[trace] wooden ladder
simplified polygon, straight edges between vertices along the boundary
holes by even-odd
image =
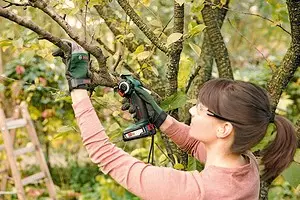
[[[24,188],[25,185],[29,184],[34,183],[42,179],[44,180],[50,196],[52,200],[56,199],[56,193],[54,185],[43,153],[41,147],[34,125],[29,114],[27,106],[25,102],[23,102],[15,108],[12,118],[6,118],[4,111],[1,107],[0,110],[0,129],[2,133],[4,144],[0,146],[0,151],[5,149],[8,161],[5,163],[5,167],[1,170],[0,168],[0,174],[2,171],[5,175],[2,178],[1,186],[0,190],[0,200],[2,195],[17,193],[18,199],[21,200],[25,200],[26,198]],[[16,157],[29,152],[35,152],[36,158],[39,164],[41,171],[28,177],[22,178],[19,170],[17,166],[17,161]],[[27,129],[27,133],[31,142],[24,147],[19,149],[14,149],[14,141],[16,133],[16,129],[24,127]],[[6,189],[6,184],[9,177],[7,173],[10,167],[13,181],[15,185],[16,191],[2,191]]]

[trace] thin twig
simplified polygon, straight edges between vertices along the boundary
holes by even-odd
[[[116,0],[125,12],[137,26],[147,37],[148,39],[162,51],[167,54],[168,53],[168,49],[165,45],[165,43],[159,41],[159,40],[153,32],[149,27],[140,17],[133,8],[132,8],[127,0]]]
[[[150,8],[146,6],[139,0],[138,1],[145,9],[149,11],[149,13],[151,13],[156,20],[159,20],[158,16],[157,18],[158,15],[153,12]]]
[[[122,56],[120,55],[118,55],[118,57],[113,67],[113,71],[115,72],[117,67],[118,67],[119,64],[121,60]]]
[[[116,53],[111,49],[99,38],[96,39],[96,40],[99,44],[103,46],[105,50],[109,52],[112,56],[113,55]]]
[[[174,166],[175,164],[175,163],[163,150],[156,142],[155,144],[164,155],[171,161]]]
[[[234,27],[229,18],[228,17],[227,19],[232,28],[244,39],[260,54],[261,54],[265,61],[267,62],[273,72],[273,70],[271,65],[271,61],[267,59],[265,55],[250,41],[235,27]]]
[[[264,16],[262,16],[258,14],[247,12],[242,12],[237,10],[231,9],[227,7],[222,7],[222,8],[232,12],[238,13],[242,14],[247,15],[258,17],[265,20],[270,22],[274,24],[278,27],[282,29],[285,32],[290,35],[291,35],[291,33],[279,24],[278,24],[274,21]],[[220,6],[217,4],[213,4],[215,3],[205,1],[205,2],[207,5],[216,6]]]
[[[87,21],[86,23],[87,16],[87,12],[89,1],[89,0],[86,1],[86,2],[84,14],[84,24],[83,22],[84,26],[84,29],[85,41],[87,41]]]
[[[11,6],[22,6],[27,7],[25,6],[30,6],[30,4],[28,3],[16,3],[5,0],[2,0],[7,3],[9,4],[7,5],[2,8],[7,8]]]

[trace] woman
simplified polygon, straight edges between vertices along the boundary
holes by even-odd
[[[262,152],[262,160],[265,165],[264,178],[276,177],[292,161],[296,146],[296,138],[292,125],[285,118],[278,116],[272,117],[268,97],[264,90],[253,84],[240,81],[234,81],[223,79],[216,79],[208,82],[201,88],[197,105],[189,109],[192,116],[191,126],[184,125],[168,115],[160,127],[161,131],[165,133],[184,150],[189,152],[198,159],[206,164],[203,171],[184,172],[169,168],[157,167],[146,164],[129,155],[109,142],[104,130],[91,104],[86,90],[74,89],[71,93],[74,105],[74,110],[81,130],[83,141],[93,162],[99,165],[102,171],[108,174],[124,187],[143,199],[250,199],[258,199],[259,193],[259,172],[257,163],[254,156],[248,150],[264,138],[268,125],[274,121],[277,131],[276,139]]]
[[[205,168],[202,172],[194,171],[190,172],[180,171],[170,168],[158,167],[143,163],[110,143],[103,127],[96,114],[84,85],[70,85],[74,111],[81,131],[83,142],[93,162],[99,165],[103,173],[108,174],[125,188],[142,199],[156,200],[197,199],[236,199],[251,200],[259,198],[259,186],[260,182],[258,165],[254,156],[249,150],[257,144],[265,137],[268,127],[272,129],[272,123],[276,125],[276,130],[268,131],[269,143],[261,153],[262,159],[265,166],[263,175],[264,179],[275,177],[287,167],[292,160],[296,147],[296,138],[294,128],[288,120],[280,116],[272,116],[269,100],[265,91],[256,85],[240,81],[235,81],[223,79],[215,79],[204,84],[199,93],[197,105],[191,108],[190,112],[192,117],[190,127],[165,114],[157,105],[147,92],[137,91],[142,98],[147,103],[152,123],[171,138],[180,148],[190,153],[199,160],[205,163]],[[69,79],[87,79],[87,73],[79,74],[83,66],[88,67],[88,61],[82,60],[82,56],[78,57],[80,61],[72,54],[71,62],[67,62]]]

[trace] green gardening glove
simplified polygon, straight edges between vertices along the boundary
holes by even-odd
[[[149,118],[149,121],[157,127],[155,128],[159,128],[164,121],[166,120],[167,114],[167,113],[162,110],[158,105],[154,99],[149,92],[144,89],[140,87],[136,87],[134,88],[137,95],[145,102]],[[134,106],[130,104],[129,100],[126,98],[124,98],[122,102],[122,110],[129,110],[129,112],[133,115],[134,119],[136,115],[136,111],[134,110]]]
[[[52,54],[52,55],[56,57],[58,56],[62,58],[62,60],[66,66],[66,79],[68,80],[69,90],[70,91],[77,88],[84,89],[89,89],[89,87],[91,83],[91,79],[89,77],[88,73],[90,62],[90,57],[88,53],[80,46],[76,43],[72,41],[68,40],[62,40],[65,42],[71,47],[70,53],[67,55],[63,54],[65,53],[60,49],[59,49]]]

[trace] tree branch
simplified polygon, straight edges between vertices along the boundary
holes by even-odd
[[[113,10],[109,8],[109,6],[103,3],[99,5],[95,5],[94,7],[99,15],[105,22],[108,27],[115,36],[121,35],[123,33],[118,29],[120,28],[120,24],[118,23],[119,18],[114,12]],[[113,19],[118,19],[118,20],[111,20]]]
[[[1,16],[20,25],[29,29],[33,31],[44,38],[45,39],[54,44],[58,47],[67,52],[70,50],[70,47],[66,44],[59,38],[44,30],[37,25],[35,24],[31,21],[25,18],[23,18],[6,9],[5,9],[2,7],[0,7],[0,16]]]
[[[274,24],[285,32],[290,35],[291,35],[291,33],[279,24],[272,20],[264,16],[254,13],[246,12],[242,12],[237,10],[226,8],[226,7],[225,5],[225,9],[229,11],[242,14],[252,16],[258,17],[265,20],[270,22]],[[207,1],[206,3],[209,5],[215,6],[219,6],[220,1],[216,3],[214,3]]]
[[[126,0],[117,0],[119,4],[125,12],[130,18],[137,26],[147,37],[156,47],[165,53],[168,54],[168,50],[164,43],[160,42],[159,38],[155,36],[155,35],[152,30],[148,27],[146,23],[144,22],[143,21],[129,4]]]
[[[292,40],[289,48],[282,61],[281,66],[277,69],[268,83],[267,89],[271,98],[271,108],[273,113],[275,113],[276,108],[283,90],[287,87],[287,85],[293,76],[295,72],[300,65],[300,11],[299,13],[300,7],[300,0],[286,0],[287,5],[291,27],[291,34]],[[267,192],[273,179],[261,182],[260,196],[260,200],[267,200],[268,198]],[[297,127],[296,132],[299,138],[299,119],[296,125]]]
[[[183,40],[181,37],[181,39],[172,44],[170,48],[169,49],[169,53],[168,55],[169,59],[167,72],[168,86],[166,93],[167,97],[177,92],[178,84],[178,74],[180,57],[183,47]],[[175,159],[173,157],[174,153],[180,160],[179,163],[183,164],[185,167],[187,166],[188,158],[187,154],[184,152],[173,142],[165,134],[161,134],[161,136],[164,142],[168,154],[171,159]],[[173,33],[179,33],[183,34],[184,26],[184,4],[180,6],[175,0],[174,1],[174,22]],[[171,113],[170,114],[174,117],[178,119],[178,108]]]
[[[106,57],[104,56],[100,47],[90,44],[88,44],[85,40],[85,38],[81,37],[73,31],[71,26],[51,7],[43,0],[29,0],[29,1],[33,7],[37,7],[38,8],[48,15],[56,22],[61,26],[70,37],[71,38],[96,58],[99,66],[98,70],[92,69],[94,68],[91,69],[92,73],[92,76],[93,84],[97,85],[99,83],[106,86],[112,87],[116,84],[116,80],[112,80],[112,78],[108,72],[108,69],[106,65]]]
[[[183,40],[182,38],[176,42],[172,44],[169,50],[169,60],[167,72],[168,86],[166,93],[168,96],[173,94],[177,92],[178,84],[178,74],[180,57],[183,47]],[[184,25],[184,4],[180,6],[175,0],[174,1],[174,22],[173,33],[182,33],[183,35]]]
[[[282,61],[281,66],[276,70],[271,79],[268,83],[268,87],[267,88],[271,98],[272,111],[275,112],[278,103],[281,95],[283,91],[293,76],[295,72],[300,65],[300,11],[299,13],[300,7],[300,0],[287,0],[287,5],[291,27],[291,36],[292,38],[290,46]]]
[[[121,20],[108,5],[107,5],[103,3],[99,5],[95,5],[94,7],[98,13],[99,15],[105,22],[108,27],[114,35],[116,38],[116,36],[124,34],[120,29],[122,26],[120,22],[121,22]],[[137,47],[140,45],[134,42],[133,43],[131,39],[125,39],[124,44],[123,44],[130,52],[134,52]]]
[[[186,89],[185,91],[187,94],[189,90],[194,79],[196,78],[195,82],[192,84],[196,86],[196,88],[188,94],[193,99],[195,98],[198,92],[199,87],[208,80],[210,79],[212,70],[213,58],[211,51],[211,46],[209,40],[209,36],[206,30],[204,30],[204,36],[203,43],[201,49],[202,50],[199,59],[199,63],[196,67],[192,72],[187,83]],[[216,13],[218,25],[221,29],[222,26],[228,10],[228,7],[230,0],[227,0],[224,6],[220,8],[216,8],[217,15]],[[200,22],[196,17],[196,21],[198,25]]]
[[[219,73],[219,76],[225,78],[233,79],[233,74],[229,57],[228,51],[224,42],[222,34],[221,35],[219,24],[218,26],[216,11],[212,8],[211,1],[212,0],[207,0],[204,7],[201,12],[202,12],[203,21],[206,26],[206,30],[209,36],[211,45],[213,52],[214,58],[215,58]]]

